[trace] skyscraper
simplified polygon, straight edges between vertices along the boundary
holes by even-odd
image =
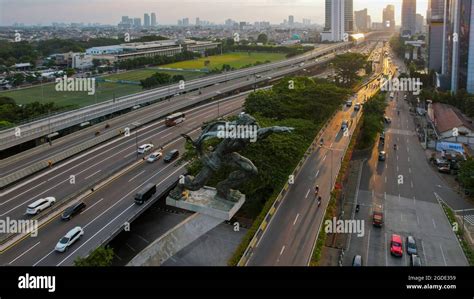
[[[366,32],[368,28],[368,13],[367,9],[362,9],[364,10],[356,11],[354,12],[355,18],[355,26],[357,31],[362,32]]]
[[[156,19],[156,15],[155,13],[151,13],[151,25],[152,27],[156,27],[157,23]]]
[[[395,30],[395,24],[396,26],[395,19],[395,6],[393,5],[387,5],[386,8],[383,9],[383,26],[388,29],[391,30]]]
[[[420,14],[416,14],[416,32],[418,33],[422,33],[424,32],[425,22],[424,16]]]
[[[474,93],[474,4],[474,0],[447,0],[446,2],[444,17],[443,45],[442,62],[442,75],[438,81],[442,87],[449,89],[454,93],[461,89],[465,89],[470,93]]]
[[[428,27],[428,68],[437,72],[441,72],[442,63],[443,43],[444,19],[444,0],[429,0],[429,6],[427,15]]]
[[[291,14],[288,18],[288,24],[290,27],[294,26],[294,16],[292,15]]]
[[[343,0],[344,13],[343,18],[345,30],[347,32],[352,32],[354,29],[353,3],[353,0]],[[333,14],[332,13],[332,7],[334,2],[336,2],[337,1],[330,0],[326,0],[325,5],[325,26],[324,30],[326,31],[330,31],[331,30],[332,18]]]
[[[402,7],[402,35],[411,35],[415,34],[416,30],[416,0],[403,0]]]
[[[148,13],[145,13],[144,16],[144,27],[150,27],[150,17]]]
[[[139,18],[134,18],[133,21],[133,26],[136,27],[141,27],[141,19]]]

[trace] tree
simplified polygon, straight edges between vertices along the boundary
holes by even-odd
[[[258,43],[267,44],[268,40],[268,38],[266,34],[264,33],[260,33],[257,39],[257,41]]]
[[[94,250],[88,257],[84,258],[79,257],[74,261],[74,265],[77,266],[89,266],[94,267],[105,266],[109,266],[112,264],[113,256],[114,258],[114,253],[113,249],[109,247],[105,247],[101,246]]]
[[[470,190],[474,190],[474,159],[470,158],[466,159],[468,160],[462,162],[458,173],[458,177],[459,181],[464,188]]]
[[[358,76],[358,71],[366,66],[367,62],[367,57],[361,54],[357,53],[347,53],[340,55],[338,55],[334,58],[333,63],[337,76],[339,85],[345,87],[351,87],[357,82]]]

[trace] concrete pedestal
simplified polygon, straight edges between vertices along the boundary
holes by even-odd
[[[237,202],[223,201],[214,199],[216,192],[215,188],[205,187],[203,189],[190,192],[188,198],[181,200],[176,200],[168,196],[165,202],[169,205],[192,211],[196,213],[189,217],[156,240],[148,246],[132,259],[127,266],[158,266],[177,253],[191,243],[221,223],[232,218],[241,207],[245,201],[245,195],[239,194],[240,198]]]

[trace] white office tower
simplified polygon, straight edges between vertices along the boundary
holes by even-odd
[[[332,0],[329,4],[331,8],[326,10],[327,14],[330,10],[330,16],[325,17],[330,23],[330,28],[326,28],[326,31],[322,32],[321,35],[322,41],[326,41],[337,42],[344,41],[345,33],[345,0]],[[328,5],[328,3],[325,4]]]

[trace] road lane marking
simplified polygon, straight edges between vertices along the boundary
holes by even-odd
[[[428,266],[425,253],[424,250],[423,240],[421,240],[421,247],[423,254],[424,266]]]
[[[409,173],[411,173],[412,172],[410,167],[409,169]]]
[[[442,244],[439,245],[442,255],[445,266],[447,266],[447,264],[443,250],[442,246],[440,245]]]
[[[369,229],[368,234],[367,250],[366,251],[366,265],[368,265],[369,247],[370,249],[370,237],[371,229]]]
[[[10,265],[16,261],[18,259],[31,250],[35,247],[40,243],[40,241],[38,242],[27,250],[20,255],[10,262],[9,263]]]
[[[96,202],[85,210],[80,213],[81,214],[85,213],[86,212],[97,204],[105,198],[102,198]]]
[[[397,164],[397,172],[399,172],[399,166]],[[398,158],[397,159],[398,161]]]
[[[414,188],[413,181],[411,181],[411,188]]]
[[[319,175],[320,171],[321,170],[318,170],[315,176],[315,178]]]
[[[144,170],[142,171],[133,177],[127,182],[130,182],[134,180],[134,179],[138,177],[146,171],[147,170]]]
[[[34,264],[33,263],[33,267],[40,263],[40,262],[53,253],[55,250],[53,250],[50,252]]]
[[[432,222],[434,227],[435,230],[436,228],[436,226],[434,218],[432,218]]]
[[[282,255],[285,249],[285,246],[283,246],[280,252],[280,257]]]
[[[419,222],[419,218],[417,214],[416,217],[418,226],[420,223]]]
[[[387,176],[385,176],[385,183],[387,183]]]
[[[408,157],[408,162],[410,162],[410,157]]]
[[[324,156],[322,161],[326,161],[325,160],[327,157],[327,155]]]
[[[299,212],[296,216],[295,221],[294,219],[293,225],[295,225],[299,217]]]
[[[310,194],[311,189],[308,189],[307,193],[306,194],[305,198],[308,198],[309,192]]]
[[[388,266],[388,255],[387,240],[387,235],[388,234],[384,233],[385,243],[384,241],[385,255],[385,266]]]
[[[90,175],[83,179],[86,180],[91,177],[95,175],[100,172],[102,171],[100,170],[99,170],[94,173]]]
[[[416,202],[416,199],[414,195],[413,199],[413,203],[415,206]]]
[[[5,202],[0,203],[0,207],[1,206],[11,201],[17,197],[26,193],[27,193],[36,188],[47,182],[48,181],[44,181],[42,182],[27,190],[26,190],[23,192],[13,197],[8,200],[4,201]]]
[[[124,156],[124,158],[127,158],[137,153],[135,152],[137,151],[134,151]]]

